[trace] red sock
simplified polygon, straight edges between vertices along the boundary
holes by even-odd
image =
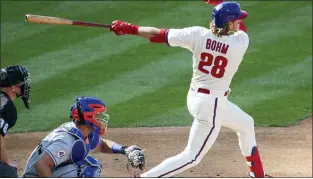
[[[263,171],[263,166],[258,149],[257,147],[253,147],[252,149],[251,156],[247,157],[246,158],[247,162],[252,164],[249,167],[251,177],[262,178],[266,177],[265,176],[264,169]]]

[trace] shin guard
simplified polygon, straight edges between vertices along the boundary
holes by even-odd
[[[250,177],[263,178],[265,177],[265,172],[264,174],[263,166],[258,149],[256,146],[252,148],[251,156],[246,157],[246,160],[250,171],[249,173]]]

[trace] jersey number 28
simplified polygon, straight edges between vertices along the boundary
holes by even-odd
[[[214,58],[212,54],[204,52],[202,53],[201,54],[201,60],[199,63],[198,69],[202,72],[206,74],[209,74],[210,72],[207,70],[203,68],[206,66],[211,66],[213,63],[214,65],[211,70],[211,74],[213,77],[217,78],[221,78],[223,77],[225,72],[225,68],[227,65],[228,61],[225,57],[221,56],[218,56]]]

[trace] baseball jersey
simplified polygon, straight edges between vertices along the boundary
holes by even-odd
[[[58,129],[63,128],[64,125],[68,127],[71,127],[76,128],[76,126],[73,122],[69,122],[62,125],[58,128],[57,128],[49,134],[41,141],[40,145],[37,146],[32,153],[27,162],[23,173],[23,176],[28,177],[38,177],[36,170],[34,167],[34,165],[45,152],[49,154],[53,161],[56,167],[63,163],[70,162],[72,149],[73,144],[76,140],[74,136],[66,132],[59,132]]]
[[[0,105],[0,135],[5,136],[8,130],[14,126],[17,120],[17,111],[15,106],[13,102],[10,98],[5,92],[1,91],[0,94],[0,100],[1,98]]]
[[[193,75],[191,81],[192,84],[198,87],[215,90],[221,90],[228,91],[232,78],[237,71],[249,44],[249,39],[247,34],[243,31],[239,31],[227,36],[218,37],[213,34],[210,29],[196,26],[180,29],[169,29],[167,33],[167,41],[170,46],[176,47],[178,46],[190,50],[193,54],[192,58],[193,60]]]

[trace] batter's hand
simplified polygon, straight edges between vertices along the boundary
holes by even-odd
[[[206,4],[217,5],[225,1],[223,0],[203,0]]]
[[[117,35],[119,36],[124,35],[130,34],[134,35],[138,35],[138,30],[139,26],[134,25],[130,23],[118,20],[114,21],[113,20],[111,27],[110,26],[110,31],[112,31]]]

